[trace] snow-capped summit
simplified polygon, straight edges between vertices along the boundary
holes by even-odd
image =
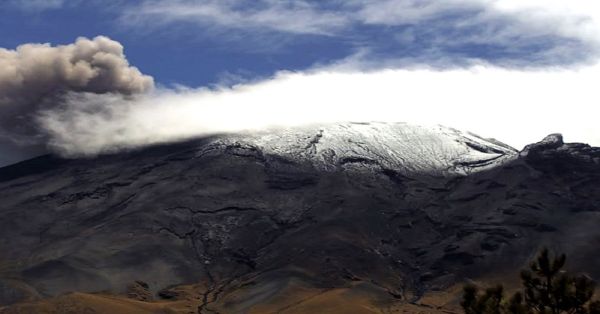
[[[272,129],[268,131],[220,136],[215,138],[214,142],[204,147],[202,151],[214,151],[216,147],[241,149],[245,147],[257,150],[266,156],[276,156],[298,161],[308,161],[318,168],[331,170],[343,168],[350,164],[359,164],[365,166],[374,166],[398,171],[404,174],[418,174],[447,175],[466,174],[491,167],[516,157],[517,152],[514,148],[494,140],[482,138],[473,134],[441,126],[420,126],[403,123],[374,123],[344,123],[315,125],[300,127]]]

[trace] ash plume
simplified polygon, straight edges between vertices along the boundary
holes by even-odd
[[[146,92],[152,89],[154,85],[153,78],[143,74],[135,67],[131,66],[124,55],[123,46],[118,42],[104,36],[99,36],[92,39],[80,37],[72,44],[53,46],[49,44],[35,44],[31,43],[20,45],[13,50],[0,48],[0,140],[24,147],[43,146],[47,140],[46,133],[38,127],[36,117],[41,111],[59,108],[64,102],[65,96],[75,93],[110,94],[122,95],[127,97]]]

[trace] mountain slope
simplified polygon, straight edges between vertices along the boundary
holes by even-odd
[[[498,274],[513,272],[524,264],[541,245],[548,244],[579,257],[570,263],[598,278],[599,255],[594,248],[599,243],[600,165],[600,150],[580,144],[566,144],[556,135],[519,153],[503,144],[446,128],[426,128],[408,125],[376,123],[326,125],[250,134],[225,135],[90,159],[64,160],[48,156],[0,169],[1,301],[7,304],[23,299],[57,295],[69,291],[104,291],[123,292],[135,280],[147,281],[151,294],[176,284],[199,283],[197,304],[203,312],[217,311],[224,313],[274,311],[305,312],[325,304],[339,304],[341,300],[365,300],[360,306],[378,311],[419,301],[425,293],[451,288],[466,278],[488,278],[491,270]]]

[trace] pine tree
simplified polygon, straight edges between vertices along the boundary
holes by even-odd
[[[586,276],[571,276],[562,270],[566,262],[566,256],[563,254],[551,257],[548,249],[543,249],[538,256],[530,265],[530,269],[521,272],[523,291],[515,293],[509,300],[505,300],[502,285],[487,289],[484,293],[480,294],[476,286],[470,285],[465,286],[461,304],[466,314],[600,314],[600,301],[591,302],[595,287],[595,282]]]

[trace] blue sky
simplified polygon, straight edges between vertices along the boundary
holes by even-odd
[[[184,22],[158,26],[150,18],[130,26],[123,16],[123,10],[134,10],[134,6],[121,4],[114,2],[115,7],[103,8],[103,3],[90,1],[70,5],[66,3],[62,6],[41,8],[18,5],[5,5],[0,11],[0,47],[12,49],[23,43],[40,43],[67,44],[82,36],[92,38],[99,35],[104,35],[120,42],[126,47],[127,59],[144,72],[154,76],[156,81],[166,85],[181,84],[194,87],[213,84],[234,79],[252,79],[256,77],[269,76],[279,70],[300,70],[308,68],[317,63],[323,63],[342,58],[352,53],[354,44],[345,39],[319,35],[303,34],[290,36],[276,31],[263,32],[247,35],[244,30],[224,30],[224,34],[210,34],[202,30],[204,26]]]
[[[543,22],[554,24],[565,22],[558,19],[531,21],[526,12],[509,13],[496,10],[482,2],[464,1],[460,6],[448,1],[265,1],[120,1],[116,0],[96,1],[43,1],[9,1],[0,6],[0,47],[12,49],[23,43],[69,44],[81,36],[92,38],[98,35],[105,35],[121,43],[130,62],[165,85],[179,84],[195,87],[225,82],[269,76],[280,70],[303,70],[362,54],[366,60],[375,60],[387,66],[404,67],[423,64],[438,67],[460,67],[476,60],[508,67],[541,67],[553,65],[566,66],[588,62],[596,56],[597,48],[594,43],[544,27]],[[365,64],[370,68],[381,66],[376,64]]]
[[[69,156],[87,155],[223,132],[342,120],[404,121],[425,124],[442,124],[500,139],[518,148],[553,132],[563,132],[568,139],[600,145],[600,136],[593,118],[600,114],[595,82],[600,81],[600,3],[585,0],[159,0],[5,0],[0,3],[0,165],[50,151]]]

